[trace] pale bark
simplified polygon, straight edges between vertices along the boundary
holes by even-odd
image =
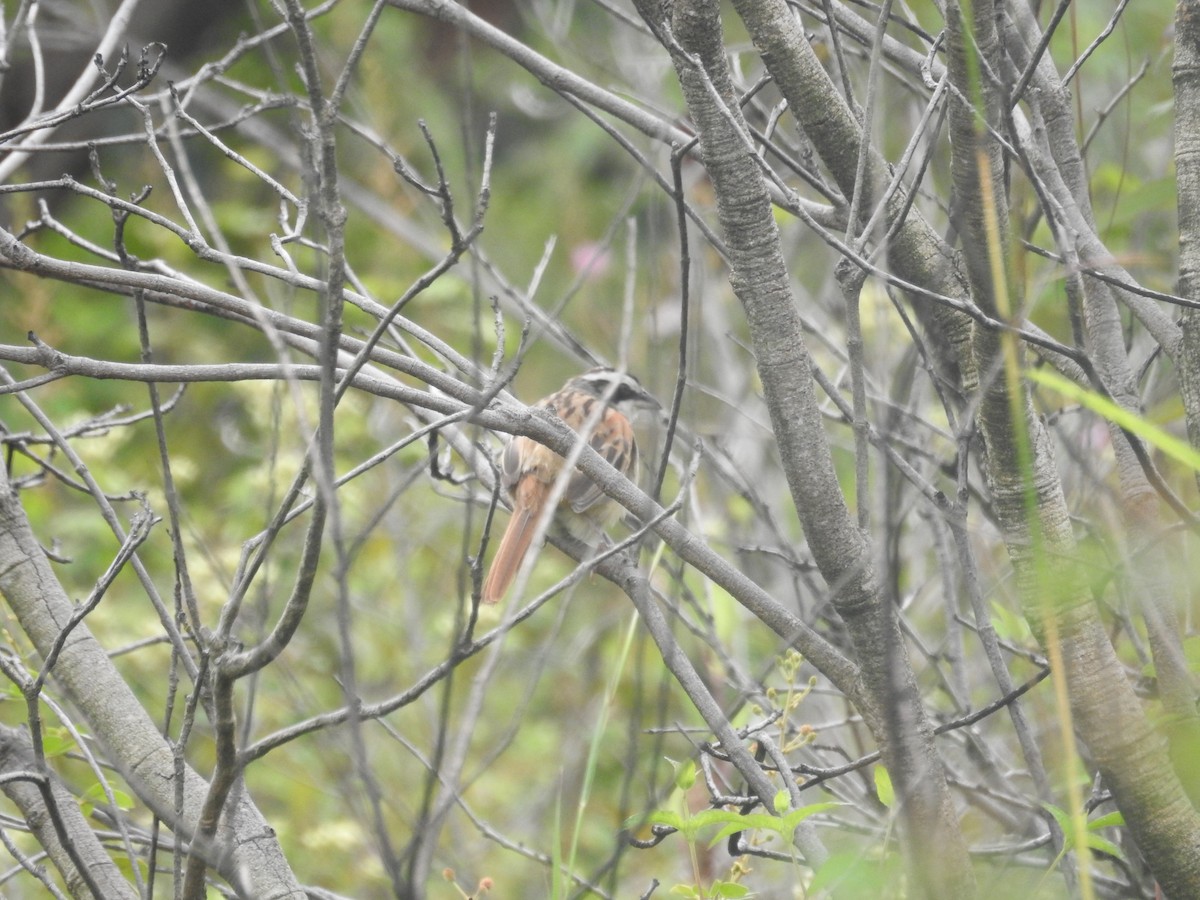
[[[138,892],[124,877],[84,817],[77,800],[58,779],[51,775],[47,776],[47,785],[56,809],[52,815],[42,788],[30,781],[12,777],[19,772],[37,772],[38,766],[29,733],[23,729],[0,726],[0,775],[6,776],[3,792],[18,808],[34,836],[61,874],[68,891],[73,897],[109,900],[136,900]],[[60,834],[54,823],[55,816],[59,819],[64,833]],[[95,892],[88,885],[88,879],[95,885]],[[87,879],[80,869],[80,864],[86,871]]]
[[[1195,0],[1179,0],[1176,9],[1174,58],[1172,72],[1175,97],[1175,158],[1179,236],[1179,269],[1178,294],[1189,299],[1200,299],[1200,3]],[[1200,309],[1184,308],[1180,320],[1183,336],[1178,360],[1180,385],[1189,437],[1193,446],[1200,447]],[[1195,476],[1200,485],[1200,471]]]
[[[184,840],[192,837],[207,787],[202,777],[186,767],[182,817],[175,812],[175,762],[171,748],[84,622],[74,628],[53,670],[53,681],[86,721],[108,757],[140,799]],[[38,652],[46,656],[74,610],[33,533],[18,498],[4,474],[0,473],[0,591]],[[271,829],[244,793],[238,802],[230,804],[214,846],[202,849],[210,864],[243,896],[284,898],[304,896]]]
[[[698,129],[704,162],[716,190],[718,210],[730,260],[730,281],[745,313],[775,437],[792,497],[813,554],[852,639],[865,690],[860,709],[874,733],[898,794],[910,873],[925,897],[964,898],[974,895],[974,878],[941,762],[894,614],[879,585],[870,545],[850,515],[837,478],[811,372],[812,365],[794,303],[767,188],[748,142],[725,62],[718,6],[710,0],[673,3],[665,22],[645,3],[639,11],[670,48],[689,111]]]
[[[1018,380],[1022,355],[1019,348],[1007,353],[997,332],[977,327],[974,343],[979,371],[998,373],[984,387],[977,418],[987,449],[985,471],[996,514],[1013,565],[1024,611],[1040,640],[1058,642],[1073,721],[1156,876],[1170,897],[1200,896],[1200,821],[1170,763],[1164,738],[1150,724],[1127,679],[1086,586],[1048,434],[1033,407],[1027,384]],[[960,90],[951,103],[952,171],[959,200],[960,225],[974,301],[987,313],[1001,317],[1020,309],[1018,280],[1006,277],[1009,252],[1002,154],[997,142],[979,126],[978,115],[995,127],[1000,123],[1002,96],[986,71],[996,72],[997,40],[991,3],[974,3],[974,23],[968,23],[957,5],[947,7],[947,36],[951,77]],[[976,77],[968,62],[977,47],[983,76]],[[975,107],[964,98],[979,96],[983,102]]]
[[[859,157],[864,137],[856,118],[816,55],[795,15],[783,0],[734,0],[733,4],[794,117],[848,199],[854,193]],[[887,164],[874,148],[868,146],[861,210],[868,216],[878,202],[886,202],[888,226],[900,225],[887,247],[888,261],[893,271],[905,280],[947,296],[962,296],[966,287],[953,254],[917,209],[908,207],[907,192],[902,189],[884,199],[882,192],[890,177]],[[974,384],[973,359],[969,351],[970,319],[954,310],[918,300],[913,309],[929,335],[929,345],[949,386]]]
[[[1130,593],[1142,612],[1154,658],[1156,675],[1168,718],[1167,733],[1176,769],[1193,799],[1200,799],[1200,773],[1194,763],[1195,748],[1200,745],[1200,722],[1196,710],[1197,685],[1185,659],[1177,610],[1186,604],[1187,587],[1173,577],[1171,557],[1180,550],[1162,505],[1131,442],[1132,438],[1112,422],[1107,425],[1116,460],[1124,527],[1123,535],[1133,588]],[[1041,189],[1052,198],[1043,211],[1052,223],[1061,254],[1068,260],[1085,260],[1089,265],[1108,266],[1115,255],[1104,249],[1099,237],[1069,97],[1049,56],[1044,54],[1033,72],[1027,97],[1034,129],[1022,142]],[[1117,301],[1131,307],[1144,321],[1152,317],[1156,331],[1167,334],[1168,353],[1178,329],[1154,303],[1084,273],[1067,279],[1068,294],[1081,310],[1084,343],[1096,373],[1112,400],[1136,415],[1144,415]],[[1021,70],[1029,66],[1029,45],[1036,45],[1042,36],[1030,11],[1018,3],[1011,10],[1022,33],[1010,33],[1005,45]]]

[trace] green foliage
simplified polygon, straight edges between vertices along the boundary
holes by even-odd
[[[836,896],[884,898],[897,898],[906,896],[899,861],[894,853],[879,857],[853,852],[838,852],[833,854],[814,875],[807,888],[809,896],[820,896],[822,891],[834,891]]]
[[[1078,403],[1138,437],[1171,458],[1195,471],[1200,471],[1200,453],[1188,443],[1149,421],[1143,416],[1134,414],[1093,390],[1083,387],[1049,369],[1032,369],[1027,373],[1030,380],[1053,390],[1068,400]]]
[[[1026,618],[994,601],[991,604],[992,615],[991,624],[1000,638],[1020,646],[1029,646],[1033,643],[1032,633]]]
[[[750,889],[743,885],[735,882],[716,880],[706,890],[695,885],[683,884],[676,884],[670,890],[670,894],[700,900],[726,898],[741,898],[751,896]]]
[[[842,805],[836,802],[821,802],[790,810],[790,799],[787,790],[780,790],[773,799],[774,815],[766,813],[744,813],[721,809],[706,809],[694,813],[689,811],[683,795],[695,785],[698,774],[695,764],[689,760],[676,764],[674,780],[677,800],[674,808],[659,809],[645,817],[638,815],[627,820],[626,827],[644,824],[669,828],[679,833],[687,843],[691,854],[695,859],[695,845],[701,838],[702,832],[717,829],[708,841],[710,849],[739,832],[757,831],[777,835],[787,846],[791,845],[795,829],[809,817],[832,810]],[[699,883],[675,885],[670,892],[694,898],[716,898],[749,896],[744,885],[718,881],[705,889]]]
[[[1050,803],[1042,803],[1043,807],[1054,817],[1064,835],[1064,846],[1050,868],[1053,869],[1061,858],[1068,852],[1080,850],[1083,844],[1090,849],[1105,853],[1118,859],[1125,859],[1118,847],[1098,833],[1103,828],[1124,826],[1124,818],[1118,811],[1088,820],[1085,835],[1079,836],[1072,825],[1072,818],[1068,812]]]
[[[755,829],[769,831],[779,835],[789,842],[796,827],[810,816],[831,810],[841,805],[835,802],[824,802],[810,805],[778,815],[759,813],[740,813],[717,809],[710,809],[694,813],[683,813],[670,810],[659,810],[652,813],[645,821],[651,825],[662,825],[677,830],[688,842],[698,840],[701,831],[720,826],[718,831],[709,841],[709,846],[714,846],[734,833]],[[637,817],[634,821],[641,821],[641,817]],[[785,798],[787,792],[781,792]]]
[[[469,217],[487,112],[500,118],[490,208],[476,254],[410,301],[403,314],[461,352],[491,358],[491,295],[503,303],[510,361],[526,314],[513,301],[547,260],[531,300],[595,355],[616,356],[627,273],[637,309],[630,364],[665,401],[676,373],[679,238],[670,201],[606,133],[501,55],[423,18],[387,8],[361,58],[337,139],[353,275],[381,304],[395,303],[450,245],[436,204],[404,182],[365,134],[377,135],[428,182],[435,180],[432,155],[416,122],[426,122],[455,193],[459,218]],[[415,837],[424,794],[444,787],[430,771],[451,744],[464,755],[457,806],[434,851],[482,885],[494,872],[506,896],[572,896],[575,876],[610,865],[621,820],[674,827],[692,858],[740,831],[788,847],[802,822],[839,805],[819,802],[796,809],[781,789],[770,813],[688,808],[686,793],[703,787],[691,758],[675,766],[672,795],[664,801],[664,759],[693,754],[697,720],[626,604],[597,577],[510,631],[483,684],[484,659],[469,659],[445,682],[363,730],[368,764],[382,795],[381,824],[400,847]],[[463,634],[468,559],[476,554],[484,503],[464,462],[438,446],[451,478],[429,479],[428,444],[410,446],[339,490],[341,541],[353,551],[345,586],[357,690],[364,703],[396,696],[452,654]],[[803,606],[822,592],[801,549],[784,564],[758,547],[800,548],[803,536],[773,458],[743,318],[725,282],[724,264],[693,230],[693,347],[682,421],[707,455],[680,520],[779,597]],[[202,619],[210,627],[227,599],[246,544],[262,532],[304,460],[315,412],[313,385],[193,384],[164,420],[182,510],[181,534]],[[323,728],[285,744],[246,770],[248,792],[266,813],[302,880],[350,896],[381,896],[389,890],[347,727]],[[779,712],[773,730],[782,753],[804,757],[818,736],[797,714],[819,683],[801,657],[781,645],[724,592],[659,549],[653,584],[677,607],[677,637],[738,728]],[[1172,280],[1174,198],[1159,149],[1169,142],[1169,60],[1160,59],[1094,146],[1126,141],[1128,153],[1087,160],[1099,217],[1123,264],[1162,270],[1149,280]],[[302,630],[277,664],[237,692],[237,731],[250,742],[347,703],[332,542]],[[598,5],[573,7],[555,32],[536,5],[488,9],[513,36],[670,118],[678,116],[678,87],[665,68],[644,64],[644,47]],[[28,330],[66,353],[128,363],[141,356],[131,299],[5,270],[0,341],[21,344]],[[55,568],[73,597],[86,596],[118,545],[84,495],[52,478],[20,495],[41,541],[64,559]],[[235,254],[280,265],[267,236],[277,229],[278,200],[255,175],[190,137],[185,149],[221,235]],[[167,708],[167,646],[134,646],[163,630],[136,579],[124,572],[88,623],[153,716]],[[274,362],[277,350],[258,331],[229,320],[151,304],[147,319],[157,363]],[[145,419],[72,440],[104,490],[117,498],[144,491],[157,513],[166,510],[154,425]],[[126,231],[130,251],[272,309],[315,319],[316,297],[245,269],[246,291],[227,269],[199,259],[177,236],[132,218]],[[833,336],[831,252],[777,208],[817,366],[840,377],[845,357]],[[857,817],[830,842],[845,842],[805,887],[810,897],[832,887],[849,897],[905,897],[898,859]],[[1078,77],[1088,118],[1128,76],[1128,59],[1159,56],[1170,5],[1150,5],[1121,21],[1121,32]],[[148,393],[142,384],[72,377],[30,392],[60,427],[145,413]],[[412,427],[400,404],[350,391],[337,410],[336,472],[346,473]],[[1039,370],[1029,376],[1043,387],[1129,429],[1166,456],[1195,468],[1198,456],[1169,433],[1180,407],[1171,393],[1145,417],[1129,417],[1099,396]],[[271,628],[294,582],[304,518],[285,527],[249,598],[234,639],[250,644]],[[234,63],[221,86],[230,107],[301,88],[292,42],[280,39]],[[301,195],[299,108],[258,116],[272,140],[247,140],[248,128],[222,131],[248,158]],[[122,197],[151,184],[147,209],[178,219],[173,192],[144,146],[99,144],[98,161]],[[870,284],[862,302],[872,390],[889,386],[892,360],[912,347],[884,291]],[[528,401],[548,392],[582,364],[568,340],[534,327],[513,391]],[[918,626],[937,582],[929,541],[914,527],[897,539],[897,586]],[[346,60],[370,3],[346,0],[312,22],[328,76]],[[1071,332],[1059,264],[1026,257],[1038,323],[1060,337]],[[954,438],[940,410],[927,408],[911,457],[944,490]],[[50,208],[88,241],[111,248],[114,222],[105,207],[55,193]],[[168,604],[179,588],[167,526],[159,527],[139,555]],[[1059,64],[1075,59],[1079,34],[1097,34],[1110,11],[1075,3],[1076,35],[1062,28],[1049,49]],[[622,856],[611,894],[635,897],[634,881],[670,863],[664,854],[639,851]],[[989,597],[996,634],[1022,649],[1035,643],[1009,596]],[[674,885],[672,893],[693,898],[750,896],[746,877],[740,873]],[[1122,582],[1101,539],[1084,545],[1093,590],[1107,599]],[[43,749],[80,784],[88,784],[67,730],[46,727]],[[853,504],[854,459],[848,427],[830,416],[834,466]],[[24,238],[35,249],[66,260],[96,262],[93,253],[44,228]],[[212,732],[202,715],[186,749],[189,762],[206,775],[213,767]],[[919,206],[937,207],[950,171],[936,142]],[[713,197],[698,162],[684,168],[689,202],[709,222]],[[285,247],[298,271],[321,277],[325,254],[295,241]],[[878,764],[862,788],[894,812],[897,802],[888,771]],[[546,585],[571,565],[547,549],[530,589]],[[0,396],[0,417],[9,432],[34,428],[12,398]],[[878,148],[895,162],[910,136],[902,126],[878,134]],[[10,222],[37,219],[36,196],[8,195]],[[917,0],[914,17],[934,35],[941,29],[938,5]],[[749,78],[760,73],[737,24],[729,32]],[[1000,550],[982,568],[997,594],[1006,590]],[[347,334],[368,334],[376,320],[348,308]],[[663,173],[662,146],[636,137],[635,148]],[[1085,846],[1109,854],[1099,830],[1117,821],[1090,821]],[[1053,714],[1043,691],[1021,698],[1035,718]],[[5,721],[21,720],[20,693],[6,687]],[[499,847],[486,828],[512,835],[530,857]],[[476,635],[502,622],[504,611],[481,609]],[[743,703],[744,673],[771,686]],[[1027,235],[1035,246],[1054,246],[1044,220]],[[17,479],[36,470],[19,455],[7,461]],[[94,785],[80,789],[87,809],[106,800]],[[1192,671],[1200,671],[1200,639],[1186,641]],[[469,439],[493,454],[498,440],[475,430]],[[783,880],[803,881],[809,870],[783,863]],[[408,353],[405,336],[393,331],[383,342]],[[227,40],[255,25],[230,19]],[[895,84],[884,95],[899,102],[910,86]],[[175,698],[172,737],[188,685]],[[685,482],[672,470],[664,497]],[[14,652],[30,650],[10,626]],[[202,49],[217,60],[231,44]],[[892,36],[928,48],[900,28]],[[14,378],[40,371],[12,364]],[[135,504],[114,500],[123,519]],[[1032,217],[1033,192],[1018,213]]]
[[[880,802],[888,809],[894,809],[895,795],[890,776],[887,769],[878,763],[874,768],[874,783],[876,794]]]
[[[109,801],[104,786],[98,783],[94,783],[83,791],[79,797],[81,810],[85,817],[90,817],[97,804],[107,806]],[[110,787],[115,803],[119,809],[128,810],[134,808],[134,798],[126,792]]]
[[[48,760],[65,754],[75,749],[76,744],[68,729],[64,727],[49,727],[42,730],[42,750],[44,755]]]
[[[593,783],[598,774],[599,760],[611,707],[615,703],[622,678],[637,631],[638,620],[635,616],[630,619],[616,662],[611,667],[598,718],[593,729],[584,774],[584,781],[577,806],[576,816],[571,832],[570,848],[565,861],[567,872],[575,871],[582,829]],[[554,853],[552,873],[552,897],[566,897],[568,892],[559,858],[559,843],[556,839],[554,843]],[[556,799],[555,810],[556,833],[561,833],[560,807],[561,795]]]
[[[1086,858],[1090,850],[1106,854],[1118,860],[1125,860],[1121,850],[1112,842],[1098,833],[1101,829],[1109,827],[1119,827],[1125,825],[1123,816],[1118,812],[1107,814],[1086,822],[1086,827],[1081,831],[1077,826],[1076,817],[1066,810],[1049,803],[1041,804],[1055,819],[1063,836],[1063,847],[1048,868],[1042,879],[1041,885],[1055,872],[1059,863],[1066,854],[1073,851],[1082,856],[1081,865],[1091,865]]]
[[[756,829],[775,833],[781,836],[786,843],[790,844],[795,830],[801,823],[811,816],[830,811],[842,805],[841,803],[829,801],[811,804],[778,815],[758,814],[753,813],[745,814],[725,812],[713,822],[704,824],[722,824],[723,826],[710,841],[710,847],[715,845],[731,835],[740,831]],[[777,797],[781,795],[786,799],[786,792],[780,792]]]

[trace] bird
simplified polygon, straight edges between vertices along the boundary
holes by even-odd
[[[592,448],[622,474],[631,479],[637,477],[638,449],[629,416],[635,408],[659,408],[657,403],[634,376],[606,367],[597,367],[569,379],[562,388],[537,402],[536,407],[549,411],[585,437]],[[503,451],[500,469],[501,484],[512,504],[512,514],[482,586],[481,600],[491,605],[499,601],[509,589],[531,547],[544,511],[566,464],[561,455],[529,437],[512,436]],[[576,539],[594,546],[602,540],[605,529],[620,518],[624,510],[581,471],[568,474],[553,520]]]

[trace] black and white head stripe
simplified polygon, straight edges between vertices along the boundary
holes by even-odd
[[[656,401],[647,393],[635,376],[606,367],[596,367],[572,379],[569,385],[598,398],[606,398],[609,404],[614,405],[630,402],[636,404],[657,405]]]

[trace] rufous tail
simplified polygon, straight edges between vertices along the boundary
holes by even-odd
[[[482,587],[481,598],[483,603],[494,604],[500,600],[511,585],[530,547],[537,525],[535,510],[524,505],[515,510],[503,535]]]

